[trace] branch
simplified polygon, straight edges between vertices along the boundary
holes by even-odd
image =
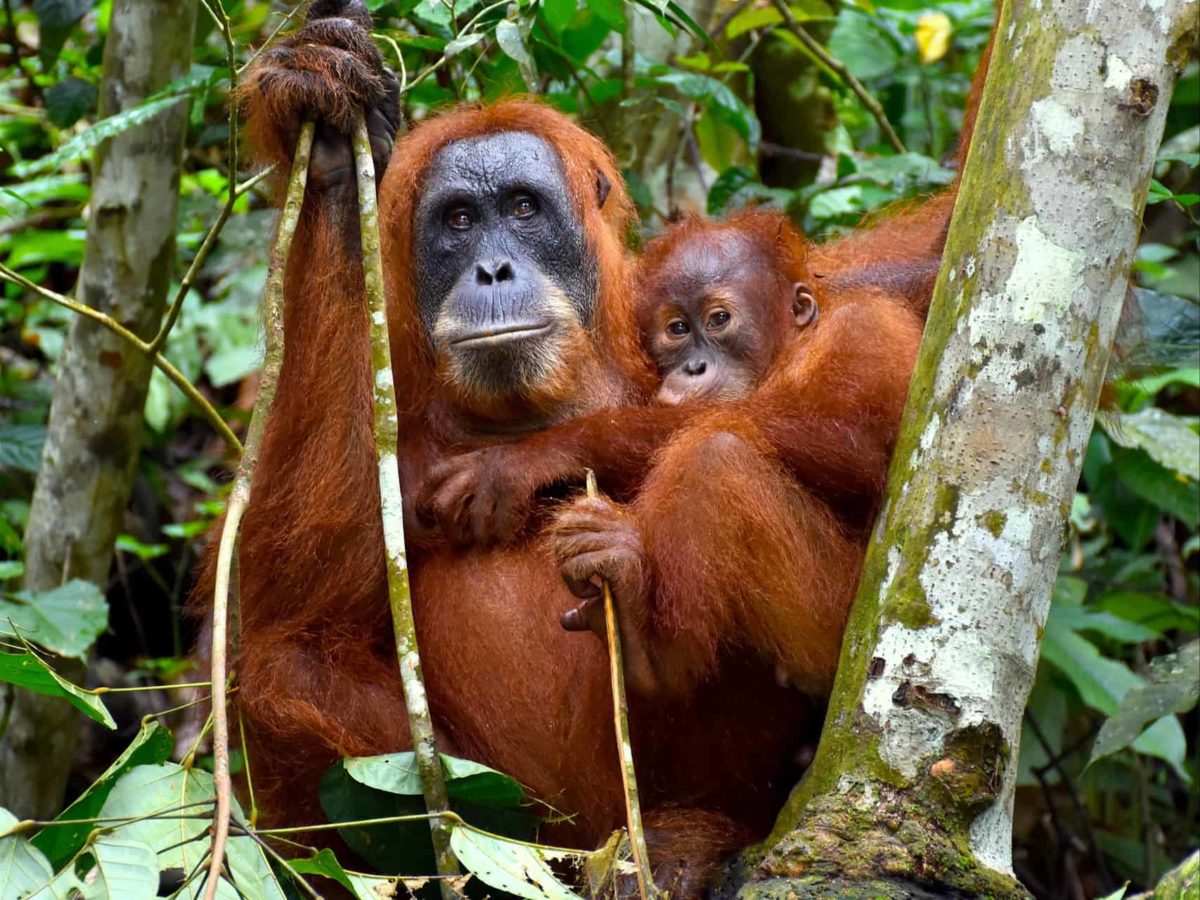
[[[353,140],[357,175],[365,288],[370,325],[375,411],[374,426],[389,595],[397,653],[414,752],[428,812],[438,874],[445,877],[460,874],[450,846],[451,824],[442,814],[448,810],[448,799],[422,676],[411,598],[403,522],[403,506],[397,461],[398,416],[389,341],[380,243],[375,175],[369,137],[364,120],[360,114]],[[443,900],[454,900],[455,893],[444,880],[440,884]]]
[[[858,98],[875,119],[888,141],[898,153],[906,153],[906,148],[889,121],[880,103],[869,93],[865,87],[848,69],[843,62],[830,54],[827,49],[814,38],[801,26],[784,0],[773,0],[774,5],[781,15],[787,28],[813,56],[840,78]]]
[[[604,609],[605,627],[610,668],[610,680],[614,714],[614,723],[627,815],[627,822],[631,853],[636,871],[640,900],[648,900],[658,895],[649,863],[629,731],[627,694],[625,687],[621,640],[610,584],[605,580],[601,584]],[[586,490],[589,497],[599,496],[594,471],[588,469],[586,477]]]
[[[212,849],[204,900],[215,900],[229,832],[232,801],[232,789],[229,765],[229,739],[226,690],[229,609],[239,526],[249,501],[253,474],[282,367],[284,346],[283,285],[289,251],[303,202],[315,125],[310,122],[303,125],[298,139],[285,202],[282,210],[263,300],[263,313],[266,344],[259,386],[247,435],[246,445],[235,477],[219,542],[213,611],[211,665],[213,723],[214,777],[217,799],[214,817]]]
[[[160,353],[153,353],[149,344],[114,319],[101,311],[38,285],[7,266],[0,264],[0,279],[16,284],[76,313],[97,322],[112,331],[140,351],[151,356],[153,362],[193,403],[236,453],[240,455],[243,449],[240,441],[217,411],[190,381]]]

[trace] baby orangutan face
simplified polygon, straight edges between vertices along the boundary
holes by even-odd
[[[649,300],[640,317],[649,352],[663,377],[656,399],[667,406],[702,399],[729,400],[747,397],[764,377],[779,352],[794,333],[815,320],[818,306],[808,286],[786,280],[769,254],[754,241],[734,230],[717,226],[686,238],[671,250],[647,280]]]

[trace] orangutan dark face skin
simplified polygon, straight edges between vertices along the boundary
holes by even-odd
[[[773,263],[756,244],[735,233],[703,233],[679,246],[664,263],[649,287],[654,301],[641,315],[649,353],[658,365],[663,379],[656,400],[668,405],[703,399],[729,400],[748,397],[768,369],[789,333],[814,321],[818,308],[808,286],[784,282]]]
[[[596,265],[586,243],[583,228],[567,190],[560,159],[548,143],[530,133],[506,132],[453,142],[438,153],[428,171],[415,219],[416,282],[421,315],[441,367],[452,382],[475,394],[500,397],[520,396],[551,378],[564,364],[563,356],[571,338],[592,323],[597,286]]]

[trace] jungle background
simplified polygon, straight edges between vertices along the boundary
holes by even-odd
[[[703,3],[434,0],[369,0],[384,57],[402,76],[405,117],[413,123],[448,103],[531,92],[578,118],[619,154],[647,236],[680,214],[722,214],[754,202],[782,207],[816,240],[840,233],[887,206],[947,184],[967,88],[994,18],[991,0],[933,4],[914,0]],[[1200,625],[1200,69],[1193,59],[1175,91],[1133,278],[1142,315],[1125,330],[1109,408],[1099,419],[1088,450],[1024,729],[1015,831],[1015,873],[1037,896],[1081,898],[1150,885],[1200,843],[1200,755],[1195,644]],[[163,353],[242,434],[261,362],[258,313],[275,213],[258,185],[231,194],[254,173],[231,154],[228,87],[256,50],[297,21],[293,4],[232,0],[199,9],[190,72],[135,109],[98,121],[102,53],[111,14],[110,0],[5,0],[0,15],[0,262],[31,282],[67,296],[74,291],[90,217],[89,164],[96,144],[173,106],[186,105],[188,118],[171,297],[216,221],[229,214],[187,292]],[[186,659],[196,633],[181,611],[207,531],[224,507],[231,471],[225,442],[159,370],[152,374],[135,484],[106,585],[72,581],[39,597],[22,590],[23,542],[58,360],[72,313],[25,286],[0,282],[0,696],[22,682],[12,661],[38,651],[20,635],[34,610],[58,640],[41,641],[41,649],[88,661],[86,687],[127,688],[205,680]],[[115,731],[84,717],[66,799],[78,798],[120,756],[150,713],[174,728],[176,758],[192,754],[198,735],[177,708],[195,698],[182,689],[104,693]]]

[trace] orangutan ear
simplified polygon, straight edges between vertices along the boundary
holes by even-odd
[[[602,209],[611,190],[612,185],[606,176],[602,171],[597,170],[596,175],[596,182],[598,205]]]
[[[816,321],[819,311],[813,292],[808,286],[802,283],[794,283],[793,288],[794,293],[792,305],[793,316],[798,327],[804,327]]]

